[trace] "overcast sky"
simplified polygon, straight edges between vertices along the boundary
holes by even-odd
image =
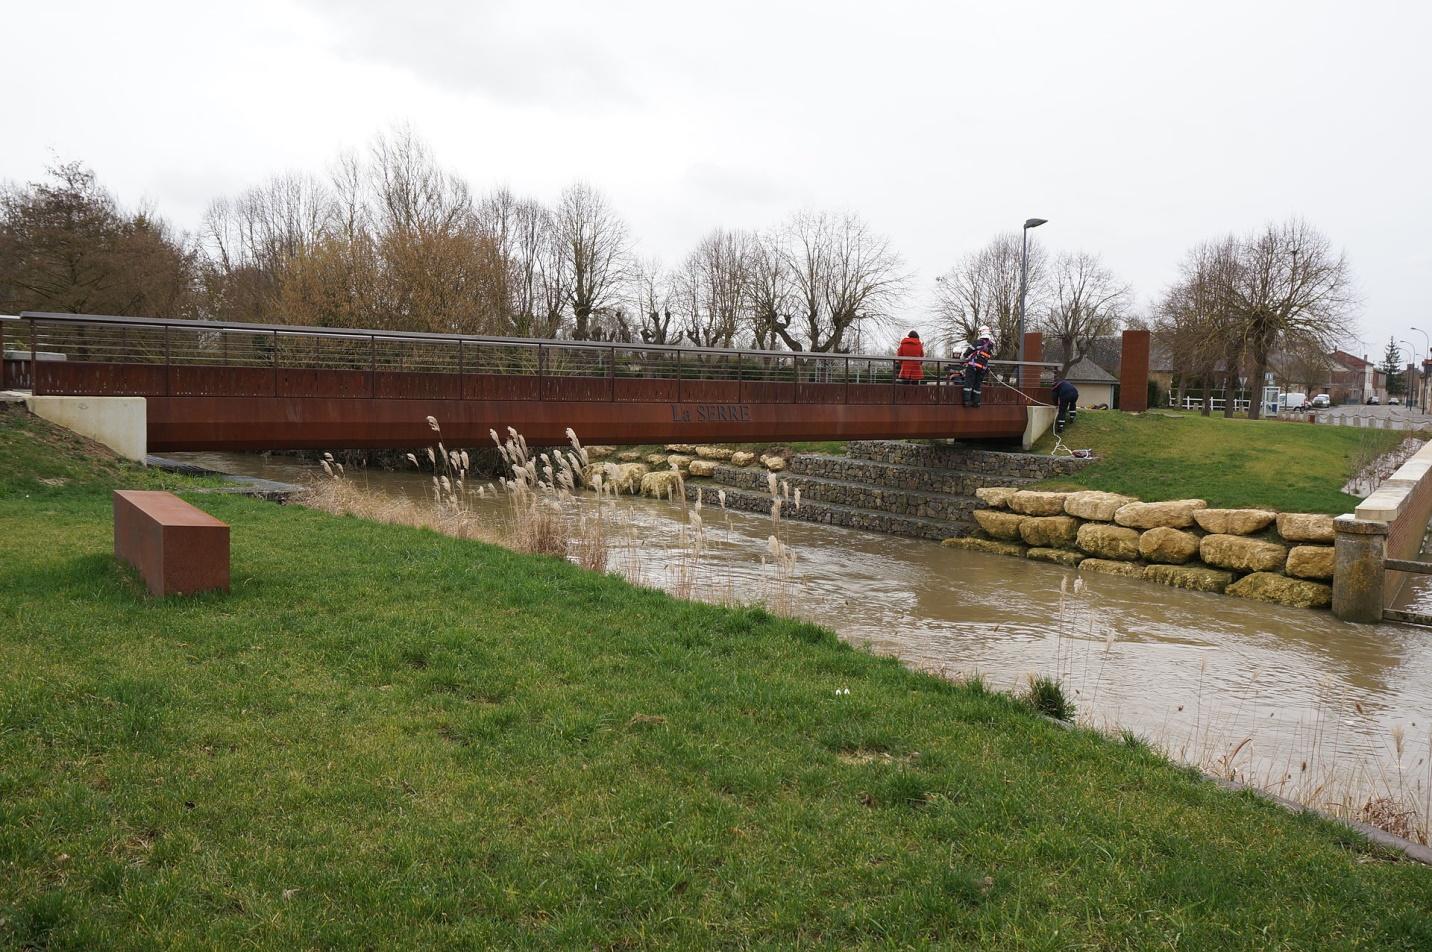
[[[802,207],[856,211],[890,239],[913,273],[906,324],[928,328],[933,277],[961,255],[1033,215],[1051,219],[1037,234],[1052,249],[1098,251],[1147,304],[1172,279],[1188,246],[1295,214],[1306,217],[1348,253],[1360,292],[1363,350],[1379,352],[1390,334],[1423,344],[1411,325],[1432,331],[1432,188],[1432,56],[1432,4],[1411,2],[981,3],[559,2],[256,0],[242,4],[5,2],[7,94],[3,106],[0,179],[31,181],[53,157],[86,160],[127,205],[147,200],[180,228],[195,229],[207,203],[289,169],[323,172],[342,149],[362,147],[378,132],[406,122],[479,191],[501,183],[549,202],[569,182],[582,178],[604,190],[628,221],[643,253],[674,263],[712,226],[766,228]]]

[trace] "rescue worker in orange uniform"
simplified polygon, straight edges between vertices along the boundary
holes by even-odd
[[[922,383],[924,374],[922,360],[917,359],[911,360],[898,360],[899,368],[898,376],[900,384],[911,385],[917,385]],[[925,353],[922,342],[916,330],[911,330],[900,343],[897,352],[897,356],[907,358],[923,358]]]

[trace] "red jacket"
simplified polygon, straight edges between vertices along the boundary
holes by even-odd
[[[906,380],[923,380],[923,366],[921,361],[917,360],[900,360],[899,378]],[[906,337],[901,342],[897,351],[897,357],[924,357],[923,343],[918,338]]]

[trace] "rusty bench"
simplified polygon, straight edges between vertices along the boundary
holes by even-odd
[[[114,491],[113,500],[115,557],[138,568],[152,595],[188,594],[216,589],[228,591],[230,571],[229,529],[227,525],[168,492],[158,491]]]

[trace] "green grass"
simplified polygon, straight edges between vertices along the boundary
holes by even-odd
[[[1396,445],[1406,435],[1401,432],[1264,420],[1228,419],[1162,411],[1136,415],[1105,411],[1085,411],[1065,434],[1064,441],[1069,448],[1093,448],[1099,459],[1074,476],[1047,481],[1049,487],[1096,489],[1133,495],[1148,501],[1199,497],[1215,507],[1253,507],[1338,514],[1352,511],[1359,500],[1341,491],[1341,486],[1367,463]],[[1033,449],[1046,454],[1053,448],[1053,435],[1046,435]]]
[[[188,497],[233,526],[233,593],[154,601],[110,555],[108,488],[156,481],[117,464],[58,458],[66,444],[9,415],[0,420],[0,948],[77,949],[971,947],[1018,949],[1432,948],[1432,876],[1331,825],[1218,789],[1144,749],[1053,726],[1015,700],[974,685],[956,686],[844,646],[825,630],[765,614],[686,603],[555,561],[408,530],[220,495]]]

